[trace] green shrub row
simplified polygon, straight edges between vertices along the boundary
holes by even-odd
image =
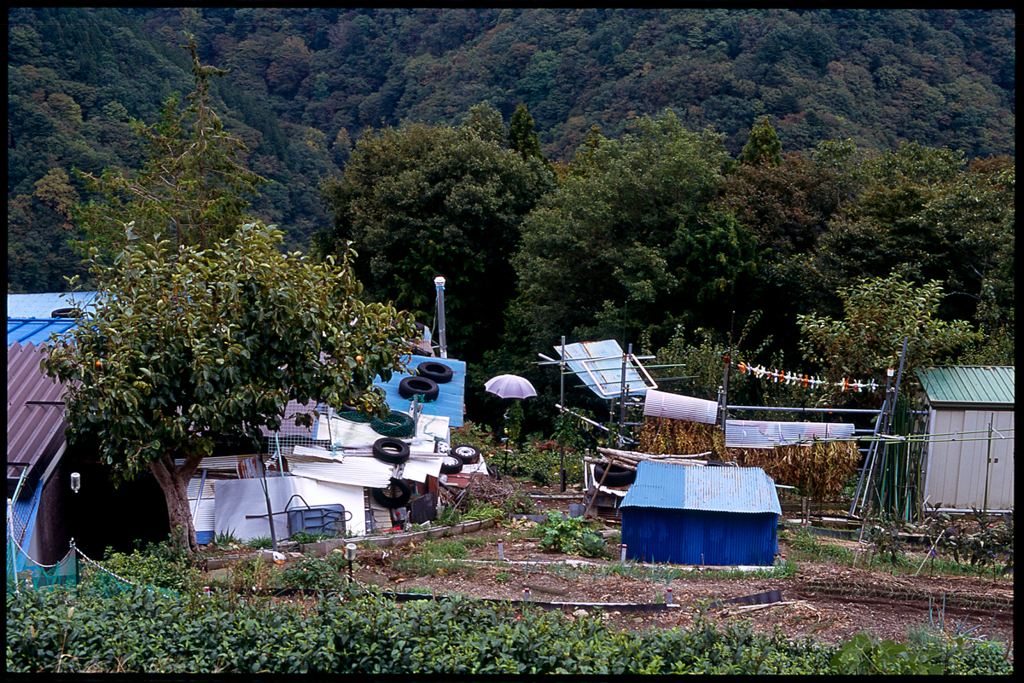
[[[759,635],[743,625],[729,625],[721,631],[701,616],[690,630],[657,630],[644,634],[608,629],[598,615],[569,621],[561,613],[515,608],[507,603],[475,603],[463,598],[396,603],[372,594],[331,594],[311,605],[218,596],[177,600],[140,590],[111,597],[52,589],[7,596],[7,673],[93,672],[178,673],[256,672],[281,673],[398,673],[613,674],[636,673],[1013,673],[1000,648],[991,644],[933,643],[911,650],[890,642],[876,644],[861,636],[840,648],[807,640],[790,642],[780,633]]]

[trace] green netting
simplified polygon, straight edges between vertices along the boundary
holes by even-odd
[[[7,593],[13,593],[19,590],[32,589],[46,589],[55,587],[74,588],[96,592],[107,597],[135,591],[138,585],[112,573],[74,548],[61,560],[56,565],[43,565],[36,562],[15,544],[8,549]],[[165,596],[179,598],[178,593],[166,588],[148,585],[146,589]],[[23,567],[20,571],[14,572],[15,565]]]
[[[10,593],[23,588],[32,588],[39,589],[57,586],[72,587],[76,586],[77,568],[77,562],[74,552],[70,552],[55,565],[41,565],[33,560],[19,548],[15,545],[13,554],[8,547],[7,572],[7,592]],[[15,565],[23,567],[20,571],[14,572]]]
[[[354,422],[362,423],[371,422],[374,418],[362,414],[354,410],[343,410],[345,411],[336,412],[335,415],[340,418]]]
[[[370,424],[374,431],[384,436],[399,438],[412,437],[415,433],[415,422],[410,416],[399,412],[393,412],[382,418],[373,418]]]

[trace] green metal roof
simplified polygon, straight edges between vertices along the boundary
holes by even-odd
[[[939,407],[967,406],[1002,407],[1012,408],[1014,404],[1014,366],[950,366],[921,368],[917,372],[929,402],[932,406]]]

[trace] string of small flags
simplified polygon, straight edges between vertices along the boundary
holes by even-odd
[[[760,379],[793,385],[815,388],[827,386],[833,386],[840,388],[843,392],[852,391],[860,392],[865,391],[876,391],[883,389],[874,379],[868,380],[861,380],[845,378],[839,381],[833,382],[814,376],[766,368],[760,365],[753,365],[739,362],[735,365],[740,371]]]

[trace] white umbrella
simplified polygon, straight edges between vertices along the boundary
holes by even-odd
[[[524,378],[516,375],[508,374],[503,374],[495,377],[489,380],[485,383],[485,390],[502,398],[525,398],[537,396],[537,392],[530,382]]]

